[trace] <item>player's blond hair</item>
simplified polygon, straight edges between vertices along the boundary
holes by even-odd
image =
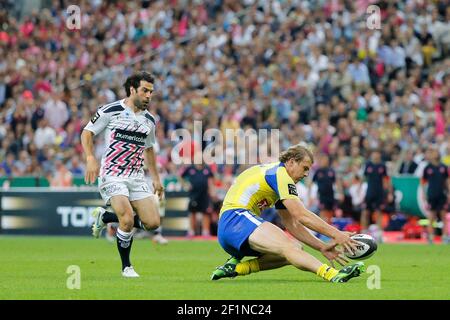
[[[291,159],[293,159],[298,162],[302,161],[305,157],[309,157],[312,163],[314,160],[313,154],[309,149],[302,145],[298,144],[290,147],[286,150],[281,153],[279,157],[279,161],[285,163]]]

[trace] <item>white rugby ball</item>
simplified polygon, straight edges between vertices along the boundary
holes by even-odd
[[[345,251],[345,254],[348,258],[353,259],[363,260],[368,258],[370,257],[376,252],[377,248],[377,244],[374,238],[371,236],[367,234],[356,234],[350,237],[360,243],[357,246],[357,250],[352,254],[351,252]]]

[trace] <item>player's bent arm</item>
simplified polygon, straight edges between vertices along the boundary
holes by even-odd
[[[295,220],[289,212],[288,210],[284,209],[278,209],[278,213],[280,216],[284,225],[291,234],[298,240],[304,243],[314,249],[320,251],[324,246],[324,242],[319,239],[313,235],[300,223]]]
[[[339,230],[332,226],[327,223],[319,217],[312,212],[307,209],[299,199],[286,199],[281,201],[289,212],[295,222],[300,223],[310,229],[325,235],[334,239],[339,236]]]

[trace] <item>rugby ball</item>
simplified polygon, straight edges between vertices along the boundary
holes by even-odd
[[[350,237],[360,243],[357,245],[357,249],[355,253],[353,254],[350,252],[345,251],[345,254],[348,258],[353,259],[362,260],[366,259],[370,257],[376,252],[377,248],[377,244],[374,238],[371,236],[367,234],[356,234]]]

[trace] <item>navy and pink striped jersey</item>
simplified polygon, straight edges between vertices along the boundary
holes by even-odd
[[[155,118],[147,111],[143,111],[135,113],[128,107],[124,103],[124,99],[100,107],[97,112],[91,119],[84,129],[92,132],[96,135],[104,131],[106,148],[103,154],[101,162],[100,177],[109,176],[139,178],[144,178],[143,164],[144,160],[143,152],[147,148],[152,147],[155,143]]]

